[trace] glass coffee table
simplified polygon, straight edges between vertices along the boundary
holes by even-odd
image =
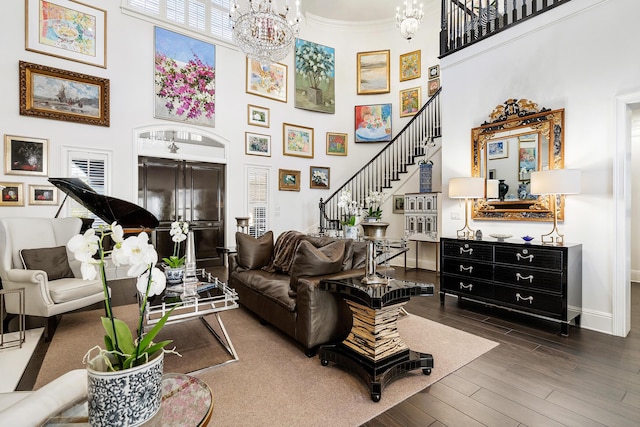
[[[191,292],[187,291],[190,295],[186,295],[184,285],[168,286],[162,294],[149,298],[145,312],[143,330],[151,329],[164,315],[173,309],[166,323],[167,325],[196,319],[200,319],[207,328],[229,353],[233,358],[230,362],[239,360],[237,354],[219,314],[227,310],[238,308],[238,295],[235,289],[228,287],[226,283],[220,281],[216,278],[202,270],[198,276],[198,281],[192,284]],[[213,314],[219,331],[203,317]],[[138,298],[140,305],[143,299]]]

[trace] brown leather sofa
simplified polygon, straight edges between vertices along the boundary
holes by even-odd
[[[274,326],[297,341],[304,349],[306,355],[310,357],[314,355],[321,344],[340,341],[350,332],[352,317],[348,307],[341,297],[317,288],[321,279],[330,278],[364,277],[365,272],[366,244],[348,239],[309,236],[295,231],[281,233],[274,246],[272,231],[257,239],[242,233],[236,233],[237,253],[229,257],[229,284],[238,292],[240,304],[254,313],[264,322]],[[393,268],[381,268],[379,273],[393,276]]]

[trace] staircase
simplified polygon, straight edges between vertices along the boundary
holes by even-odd
[[[392,187],[393,182],[400,181],[401,175],[408,172],[408,166],[416,164],[416,158],[425,156],[427,152],[426,147],[432,143],[434,139],[441,136],[440,96],[442,89],[441,87],[425,104],[398,134],[374,157],[331,195],[326,200],[320,199],[319,208],[320,212],[319,231],[320,235],[324,235],[328,230],[338,230],[342,228],[340,222],[344,214],[338,206],[338,200],[342,191],[351,190],[352,199],[363,205],[366,197],[371,191],[381,191]]]

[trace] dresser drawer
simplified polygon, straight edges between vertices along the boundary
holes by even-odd
[[[450,291],[456,294],[463,294],[473,296],[488,298],[493,298],[493,284],[476,280],[453,276],[443,275],[441,278],[441,291]]]
[[[504,246],[496,245],[495,250],[495,263],[501,263],[512,264],[533,267],[538,267],[553,270],[562,270],[563,266],[563,251],[536,247],[508,246]]]
[[[477,243],[466,241],[443,241],[443,246],[442,251],[444,256],[493,262],[493,247],[490,245]]]
[[[513,307],[517,307],[523,310],[533,312],[541,312],[554,314],[558,316],[562,314],[562,298],[558,295],[551,294],[496,285],[494,288],[494,296],[495,300]]]
[[[493,265],[485,263],[462,259],[450,258],[444,258],[442,262],[441,269],[443,273],[453,274],[466,277],[474,277],[472,278],[491,280],[493,277]]]
[[[562,271],[552,271],[522,267],[514,267],[502,265],[495,265],[494,270],[494,277],[495,281],[529,288],[549,291],[557,293],[562,293],[562,283],[563,275]]]

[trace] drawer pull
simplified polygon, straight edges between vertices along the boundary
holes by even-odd
[[[473,266],[466,267],[462,265],[459,265],[460,272],[466,271],[467,272],[472,273],[473,267]]]
[[[531,254],[527,256],[521,255],[519,252],[518,254],[517,252],[516,257],[518,261],[525,259],[523,260],[527,260],[528,259],[530,263],[533,261],[534,256],[535,255]]]
[[[526,301],[528,300],[531,305],[533,302],[533,296],[525,297],[523,297],[519,294],[521,293],[516,293],[516,300],[517,302],[522,301]]]
[[[468,290],[471,291],[473,287],[473,284],[466,285],[465,286],[463,282],[460,282],[459,285],[460,289],[464,290]]]
[[[530,284],[531,284],[534,278],[534,276],[533,275],[525,276],[527,277],[521,275],[520,273],[516,273],[516,277],[517,281],[524,280],[528,280]]]
[[[460,253],[461,255],[466,253],[467,254],[471,255],[473,252],[473,248],[464,249],[463,247],[460,247]]]

